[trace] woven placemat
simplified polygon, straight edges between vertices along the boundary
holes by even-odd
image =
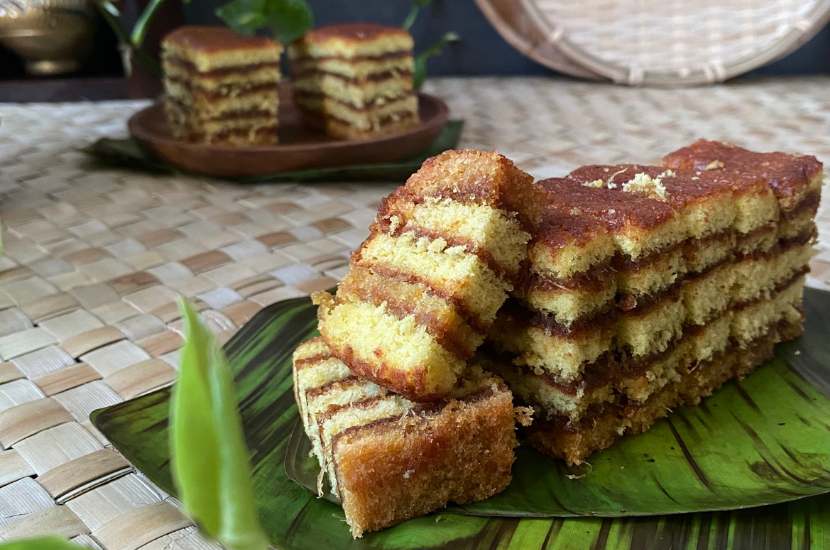
[[[566,0],[505,0],[511,2],[516,12],[524,12],[536,24],[551,46],[572,61],[591,71],[620,83],[676,86],[719,82],[766,64],[791,52],[821,29],[830,18],[830,0],[723,0],[719,1],[657,0],[585,0],[578,2]]]
[[[0,541],[54,532],[90,547],[108,550],[199,550],[209,548],[169,496],[132,468],[87,421],[91,410],[129,399],[170,383],[175,376],[183,333],[174,299],[181,294],[193,300],[223,342],[266,304],[330,287],[345,273],[349,252],[365,238],[379,202],[395,185],[350,183],[302,185],[290,184],[238,186],[186,177],[90,168],[87,157],[76,150],[102,136],[123,132],[125,120],[143,101],[46,105],[0,105],[0,204],[5,250],[0,272]],[[812,78],[682,90],[637,89],[536,79],[451,79],[429,82],[428,89],[448,101],[454,115],[467,119],[461,146],[499,150],[538,177],[556,175],[588,163],[648,162],[699,137],[731,140],[757,150],[781,149],[810,153],[830,161],[830,78]],[[830,289],[830,212],[825,202],[819,214],[821,252],[812,262],[811,286]]]

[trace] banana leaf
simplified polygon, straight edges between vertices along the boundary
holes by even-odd
[[[225,347],[235,379],[247,444],[253,453],[254,488],[260,504],[259,517],[273,546],[284,549],[399,548],[674,548],[830,548],[830,474],[830,308],[830,293],[807,289],[805,293],[806,332],[799,340],[777,346],[775,359],[741,382],[731,382],[699,407],[680,407],[645,434],[621,439],[612,448],[590,456],[591,467],[571,469],[524,446],[518,449],[513,482],[505,492],[484,502],[449,508],[355,540],[351,539],[340,508],[302,487],[315,485],[316,469],[303,437],[291,437],[298,420],[291,384],[291,354],[298,343],[316,335],[316,312],[306,297],[274,304],[255,316]],[[92,413],[93,422],[131,462],[165,490],[174,492],[169,471],[167,433],[169,389],[165,389]]]

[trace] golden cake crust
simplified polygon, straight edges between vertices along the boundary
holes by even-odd
[[[665,156],[663,160],[666,166],[699,170],[722,168],[727,171],[756,175],[767,180],[773,187],[777,195],[791,195],[808,184],[811,179],[822,172],[822,163],[813,156],[788,154],[780,152],[762,153],[750,151],[729,143],[701,139],[691,145],[680,149]]]
[[[324,43],[334,39],[349,42],[361,42],[365,41],[391,37],[407,37],[411,35],[404,28],[387,26],[371,23],[346,23],[344,24],[331,25],[317,28],[306,33],[304,40],[310,43]]]
[[[370,427],[345,431],[332,443],[344,507],[355,537],[360,537],[364,531],[377,530],[438,509],[451,502],[461,504],[485,499],[503,490],[511,481],[511,468],[515,458],[513,450],[518,444],[515,435],[512,396],[502,382],[496,389],[486,388],[464,398],[450,401],[436,414],[426,413],[407,416],[395,422],[381,421]]]
[[[182,26],[172,31],[163,38],[163,45],[167,47],[171,46],[209,54],[234,50],[241,51],[250,50],[271,49],[278,47],[281,52],[283,47],[268,37],[254,36],[241,36],[229,28],[217,26]]]

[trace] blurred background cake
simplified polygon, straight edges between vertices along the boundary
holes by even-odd
[[[267,37],[243,37],[226,27],[185,26],[167,35],[162,43],[162,59],[166,97],[165,110],[173,135],[187,140],[209,144],[252,145],[276,144],[278,140],[278,86],[280,79],[280,56],[284,47]]]
[[[352,23],[322,27],[310,32],[289,46],[288,54],[291,65],[294,99],[306,124],[333,137],[343,139],[365,139],[373,136],[397,132],[418,124],[418,99],[413,90],[413,39],[407,31],[401,28],[364,23]]]

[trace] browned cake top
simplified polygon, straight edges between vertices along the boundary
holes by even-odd
[[[624,185],[630,182],[639,174],[644,174],[653,179],[659,179],[660,183],[665,189],[665,200],[675,208],[682,208],[689,203],[728,193],[737,187],[742,188],[747,184],[742,176],[724,171],[675,169],[668,169],[664,167],[632,164],[610,166],[596,165],[579,168],[567,176],[582,183],[602,180],[606,183],[605,188],[615,192],[624,192]],[[615,185],[608,186],[609,182]]]
[[[800,192],[808,186],[809,181],[822,171],[822,164],[813,156],[793,155],[779,152],[765,153],[756,153],[731,144],[701,139],[691,145],[669,154],[663,160],[664,166],[702,171],[721,170],[759,179],[770,185],[776,196],[782,197],[791,196]]]
[[[532,185],[533,178],[516,167],[512,161],[494,151],[490,152],[474,150],[449,150],[425,161],[420,169],[409,178],[405,185],[383,200],[379,212],[378,219],[383,220],[399,211],[402,204],[418,204],[429,198],[448,199],[467,204],[474,203],[514,212],[525,227],[535,226],[541,211],[540,200],[544,199],[544,192]]]
[[[351,42],[358,42],[372,40],[384,37],[399,36],[408,36],[409,34],[405,29],[397,27],[392,27],[371,23],[346,23],[321,27],[308,32],[305,36],[305,41],[310,43],[317,42],[323,42],[334,38]]]
[[[167,34],[164,39],[164,44],[177,45],[182,48],[208,53],[233,50],[255,50],[265,48],[273,48],[275,43],[271,38],[256,36],[240,36],[230,28],[217,26],[182,26]]]
[[[532,243],[540,243],[553,248],[562,248],[566,246],[582,246],[589,242],[595,236],[606,231],[606,227],[604,223],[588,217],[573,215],[563,211],[557,210],[555,206],[551,205],[543,212],[540,224],[537,231],[533,235]],[[549,196],[548,201],[553,200]]]
[[[631,226],[647,230],[653,229],[673,219],[674,211],[667,203],[625,192],[615,193],[606,188],[597,188],[584,185],[584,182],[573,178],[551,178],[537,182],[551,194],[548,206],[574,215],[584,214],[602,222],[612,229],[620,229],[626,226]]]

